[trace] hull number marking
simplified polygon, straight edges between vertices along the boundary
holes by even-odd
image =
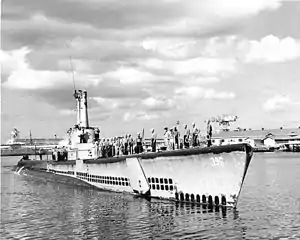
[[[212,166],[224,166],[224,161],[223,157],[219,156],[220,157],[213,157],[209,158],[212,160]]]

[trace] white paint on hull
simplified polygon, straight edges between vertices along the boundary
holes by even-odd
[[[126,161],[127,165],[126,165],[128,172],[131,185],[132,188],[135,193],[143,194],[147,194],[147,193],[150,189],[149,184],[145,175],[143,168],[141,167],[140,160],[137,158],[127,158]]]
[[[217,196],[220,203],[223,195],[230,204],[230,202],[234,203],[241,187],[245,164],[245,152],[236,152],[232,153],[225,153],[221,155],[212,154],[198,155],[171,157],[164,157],[148,160],[140,160],[151,187],[151,195],[159,197],[175,197],[175,191],[179,194],[183,193],[186,200],[186,193],[190,199],[193,194],[195,200],[198,194],[202,198],[203,194],[208,199],[209,195],[213,197],[213,202]],[[152,191],[153,187],[155,187],[156,191]],[[170,187],[175,190],[170,191]],[[160,191],[156,190],[159,186]]]
[[[150,188],[150,193],[151,197],[170,199],[182,201],[193,201],[203,203],[210,201],[210,203],[232,206],[236,204],[242,185],[245,172],[246,162],[246,153],[242,151],[234,151],[234,152],[215,154],[211,153],[180,156],[160,156],[153,158],[142,158],[130,157],[110,162],[104,162],[100,159],[87,164],[82,160],[77,160],[71,164],[67,162],[57,163],[51,164],[51,161],[47,165],[48,171],[77,178],[101,189],[119,192],[126,192],[134,194],[145,194]]]

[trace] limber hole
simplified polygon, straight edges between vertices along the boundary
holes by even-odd
[[[202,195],[202,203],[206,203],[206,196],[204,195]]]
[[[213,199],[211,195],[209,195],[208,199],[208,203],[209,205],[213,205]]]
[[[180,200],[183,201],[184,201],[184,194],[182,193],[180,193]]]
[[[225,195],[224,197],[223,195],[221,199],[221,204],[225,206],[227,204],[226,199]]]
[[[191,202],[195,202],[195,198],[194,194],[191,194]]]
[[[189,194],[187,192],[185,195],[185,200],[188,201],[189,201]]]
[[[220,204],[219,199],[219,197],[217,196],[215,196],[215,205],[219,205]]]

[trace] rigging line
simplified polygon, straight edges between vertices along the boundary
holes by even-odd
[[[75,81],[74,69],[73,68],[72,57],[70,54],[69,58],[70,62],[70,66],[72,73],[72,77],[74,90],[76,90]],[[69,48],[69,47],[67,43],[65,43],[65,46],[68,50]]]

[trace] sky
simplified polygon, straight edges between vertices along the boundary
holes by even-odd
[[[28,137],[30,129],[34,137],[43,137],[64,136],[68,128],[73,126],[76,120],[75,103],[73,96],[74,87],[70,61],[71,56],[74,72],[75,88],[88,90],[90,126],[99,126],[102,135],[108,137],[130,133],[135,134],[145,127],[145,134],[149,136],[151,127],[161,134],[164,126],[174,126],[177,120],[190,125],[194,121],[200,128],[204,128],[206,119],[224,114],[238,115],[238,126],[255,129],[263,128],[300,127],[300,1],[254,0],[249,1],[233,0],[158,0],[154,1],[138,0],[82,0],[4,0],[2,4],[2,33],[0,58],[1,62],[1,141],[7,140],[13,127],[19,128],[21,137]]]

